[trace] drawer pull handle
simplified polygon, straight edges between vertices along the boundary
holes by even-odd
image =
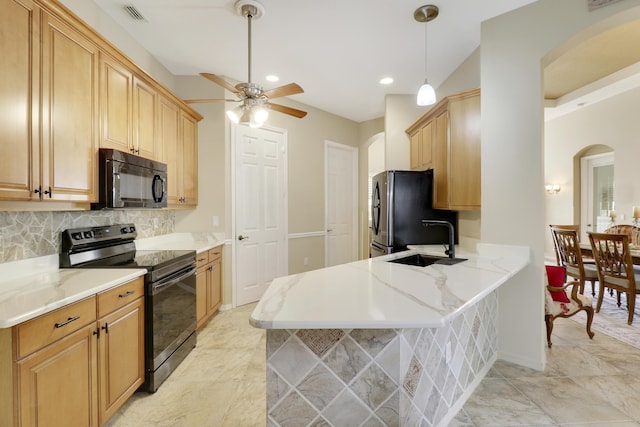
[[[59,328],[63,327],[68,324],[79,319],[80,317],[81,316],[76,316],[74,317],[70,317],[65,321],[60,323],[56,323],[54,324],[55,328]]]
[[[131,295],[135,294],[135,291],[127,291],[127,292],[123,294],[118,294],[119,298],[125,298]]]
[[[207,259],[205,258],[199,258],[197,261],[199,262],[204,261]]]

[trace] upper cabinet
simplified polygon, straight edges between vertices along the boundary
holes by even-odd
[[[0,17],[0,26],[5,30],[0,41],[0,56],[13,59],[0,67],[0,114],[4,123],[0,127],[0,199],[91,202],[96,199],[97,125],[95,118],[98,110],[98,50],[97,46],[72,27],[43,11],[32,1],[0,0],[3,12]]]
[[[437,209],[460,210],[479,210],[481,205],[480,158],[480,90],[476,89],[444,98],[406,130],[411,139],[411,169],[421,169],[434,168],[433,207]],[[418,154],[418,148],[414,149],[414,140],[420,132],[421,150],[430,149],[430,164],[423,161],[424,155],[420,152],[420,160],[413,160]],[[426,134],[430,135],[428,143],[424,142]]]
[[[165,155],[167,151],[174,153],[170,161],[181,163],[173,192],[179,190],[174,206],[195,206],[197,202],[197,122],[203,118],[182,101],[148,75],[55,0],[0,0],[2,11],[0,15],[0,55],[4,60],[0,70],[0,201],[50,201],[80,203],[79,207],[89,208],[88,203],[97,201],[98,147],[113,148],[151,159],[169,162]],[[161,99],[167,100],[175,110],[172,124],[167,124]],[[69,203],[57,205],[63,210],[69,207]],[[168,149],[164,143],[174,144]],[[162,135],[166,129],[170,135]]]
[[[197,118],[184,113],[173,101],[161,96],[159,104],[159,125],[163,149],[163,162],[167,164],[168,185],[168,207],[192,207],[197,205],[198,199],[198,185],[197,178],[198,174],[197,151]]]
[[[101,104],[102,134],[100,144],[101,148],[112,148],[155,160],[160,160],[162,156],[156,136],[156,129],[158,96],[157,91],[149,84],[120,62],[106,54],[101,54],[100,75],[100,80],[102,100]]]
[[[410,164],[411,170],[424,170],[432,168],[432,149],[433,129],[432,122],[430,121],[421,126],[417,127],[409,134],[410,138]]]

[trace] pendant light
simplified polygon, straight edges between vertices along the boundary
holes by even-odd
[[[424,5],[415,10],[414,15],[414,19],[419,22],[425,22],[425,79],[424,83],[420,88],[417,95],[417,105],[422,106],[426,106],[434,104],[436,101],[436,96],[434,88],[428,83],[427,74],[427,22],[431,21],[437,17],[439,13],[439,7],[432,5]]]

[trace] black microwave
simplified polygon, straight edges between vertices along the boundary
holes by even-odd
[[[92,209],[145,208],[160,208],[167,207],[167,165],[163,163],[113,149],[99,149],[99,202],[91,205]]]

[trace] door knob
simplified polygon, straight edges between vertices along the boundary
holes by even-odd
[[[327,229],[328,234],[329,233],[333,231],[332,229]]]
[[[238,240],[242,240],[250,238],[247,236],[239,235],[238,238]]]

